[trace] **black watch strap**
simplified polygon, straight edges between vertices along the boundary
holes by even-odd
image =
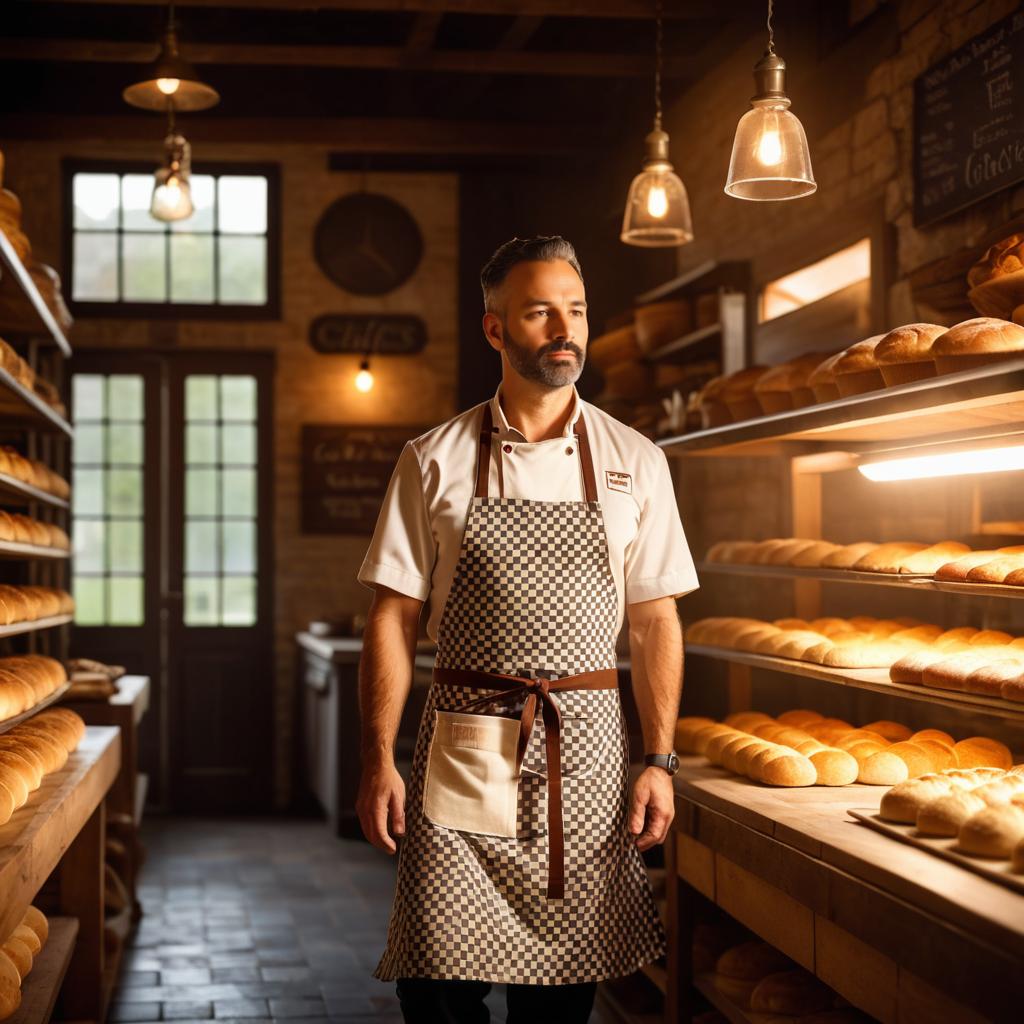
[[[679,767],[679,759],[674,751],[668,754],[649,754],[645,755],[644,762],[646,766],[651,766],[663,768],[671,775],[675,775]]]

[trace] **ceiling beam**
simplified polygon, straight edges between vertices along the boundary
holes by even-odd
[[[413,51],[400,47],[213,43],[189,42],[182,47],[186,58],[198,65],[285,66],[465,73],[571,77],[649,77],[654,72],[650,55],[493,51],[433,50]],[[14,61],[146,63],[156,58],[156,46],[151,43],[58,39],[6,38],[0,39],[0,59]],[[690,58],[665,59],[663,72],[666,77],[681,77],[693,72]]]

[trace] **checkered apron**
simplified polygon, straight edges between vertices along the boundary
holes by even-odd
[[[430,688],[416,743],[406,805],[407,833],[400,846],[397,885],[385,952],[373,975],[382,980],[416,977],[550,985],[597,981],[626,975],[665,954],[665,938],[644,866],[627,828],[627,737],[618,689],[563,690],[553,695],[561,710],[562,826],[564,841],[564,897],[556,900],[546,895],[549,854],[544,722],[537,715],[523,761],[515,839],[470,833],[435,825],[422,814],[423,783],[436,709],[455,710],[491,691],[439,683],[436,677]],[[583,416],[578,419],[576,441],[584,483],[585,501],[552,502],[487,496],[493,430],[489,403],[484,410],[475,496],[471,504],[454,578],[438,630],[437,668],[551,679],[616,667],[617,598]]]

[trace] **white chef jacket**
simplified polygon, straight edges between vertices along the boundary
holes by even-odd
[[[493,435],[489,491],[492,496],[554,501],[584,500],[581,464],[572,430],[580,411],[584,410],[618,602],[617,631],[622,627],[625,605],[668,596],[678,597],[696,589],[699,585],[679,514],[673,483],[664,452],[644,436],[581,399],[573,387],[574,404],[561,437],[531,443],[509,424],[499,401],[500,387],[490,402],[497,433]],[[394,470],[358,580],[370,588],[379,584],[420,601],[430,601],[427,634],[434,641],[456,568],[468,512],[475,490],[482,408],[480,404],[407,443]]]

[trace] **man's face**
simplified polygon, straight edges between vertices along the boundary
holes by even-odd
[[[525,379],[554,388],[573,384],[582,373],[588,336],[584,283],[567,261],[525,261],[513,267],[500,288],[499,297],[503,315],[488,314],[485,318],[485,329],[492,344],[504,351],[513,370]]]

